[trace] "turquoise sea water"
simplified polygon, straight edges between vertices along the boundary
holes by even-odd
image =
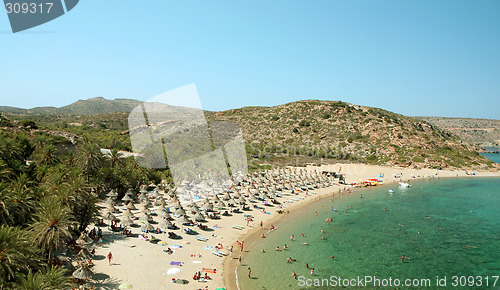
[[[491,160],[497,163],[500,163],[500,153],[482,153],[481,155],[486,157]],[[487,147],[484,149],[491,151],[500,151],[500,148],[494,147]]]
[[[300,278],[329,279],[332,275],[349,279],[367,275],[383,279],[430,279],[432,284],[427,289],[436,289],[436,276],[447,277],[447,288],[451,288],[453,276],[482,276],[484,280],[489,275],[490,288],[495,276],[500,275],[500,178],[451,178],[437,180],[415,181],[410,189],[401,189],[394,185],[359,191],[332,201],[327,198],[291,213],[287,221],[282,222],[276,230],[250,248],[238,273],[240,289],[303,289],[291,275],[294,270]],[[289,247],[287,251],[274,251],[277,246],[282,248],[285,243]],[[247,267],[251,267],[253,279],[247,278]],[[306,263],[315,268],[314,275],[305,267]],[[324,224],[327,217],[333,217],[333,223]],[[291,263],[285,262],[288,257],[297,260]],[[401,262],[402,254],[409,258]],[[294,241],[290,242],[290,235],[295,235]],[[478,278],[474,278],[475,286],[479,284]],[[323,228],[325,240],[321,239]],[[387,192],[392,187],[395,193]],[[496,285],[500,288],[500,278]],[[316,287],[321,290],[329,287]],[[371,285],[365,289],[375,288]],[[332,206],[338,213],[332,211]]]

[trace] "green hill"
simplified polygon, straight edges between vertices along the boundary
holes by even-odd
[[[0,107],[0,112],[22,114],[31,114],[58,115],[62,114],[79,115],[91,115],[120,112],[129,112],[136,106],[142,102],[140,101],[129,99],[121,99],[109,100],[101,97],[97,97],[86,100],[81,100],[66,106],[58,108],[54,107],[38,107],[30,109],[23,109],[11,107]]]
[[[377,108],[366,107],[340,102],[308,100],[290,103],[272,107],[249,107],[208,114],[211,119],[233,121],[241,125],[250,156],[270,162],[279,162],[291,165],[298,160],[317,163],[321,159],[341,159],[367,163],[407,166],[418,168],[425,167],[484,169],[494,167],[491,162],[478,154],[479,148],[465,142],[453,134],[418,118],[408,117]]]

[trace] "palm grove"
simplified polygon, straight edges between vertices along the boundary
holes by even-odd
[[[100,196],[112,189],[122,193],[129,188],[136,188],[141,184],[160,181],[169,175],[169,171],[147,170],[138,166],[132,158],[122,158],[117,149],[112,149],[110,155],[104,156],[99,147],[83,135],[76,146],[62,146],[61,138],[27,129],[0,128],[0,275],[0,288],[47,289],[61,289],[71,287],[71,273],[54,265],[54,256],[58,251],[66,248],[69,241],[79,236],[81,232],[99,216],[99,209],[97,205]]]

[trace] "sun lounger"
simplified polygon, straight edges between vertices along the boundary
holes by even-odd
[[[182,237],[172,232],[170,232],[168,233],[169,237],[169,238],[174,239],[179,239]]]
[[[208,241],[208,238],[207,238],[197,235],[196,238],[200,241]]]
[[[162,251],[166,253],[168,253],[168,249],[163,249]],[[175,250],[171,250],[171,253],[170,254],[176,253],[175,252]]]
[[[220,252],[212,251],[212,255],[213,254],[219,257],[223,257],[223,256]]]
[[[190,235],[194,235],[198,233],[197,232],[189,228],[188,229],[184,229],[185,233]]]
[[[216,249],[215,252],[217,252],[219,254],[224,255],[222,256],[227,256],[227,253],[223,252],[219,251],[221,250]]]

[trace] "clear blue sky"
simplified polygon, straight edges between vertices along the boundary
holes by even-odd
[[[101,96],[112,99],[118,97],[145,100],[165,91],[195,82],[205,109],[220,110],[252,105],[275,105],[302,99],[340,100],[362,105],[379,107],[407,115],[429,115],[491,118],[500,119],[500,1],[451,1],[293,1],[289,0],[253,1],[180,1],[82,0],[72,11],[54,21],[25,32],[11,34],[6,12],[0,12],[0,105],[29,108],[37,106],[64,106],[77,100]]]

